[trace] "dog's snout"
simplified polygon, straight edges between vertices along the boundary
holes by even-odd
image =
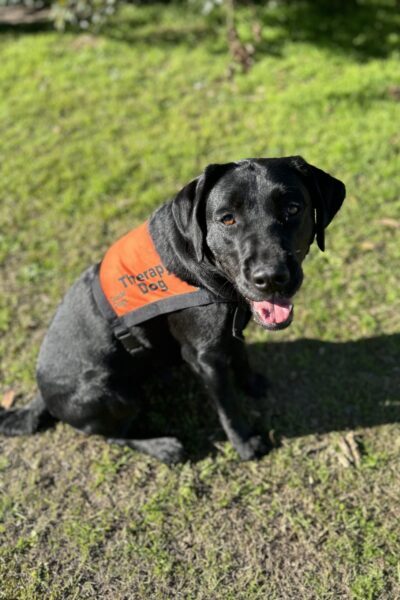
[[[271,290],[279,289],[289,282],[290,274],[286,266],[269,267],[259,267],[253,271],[252,276],[253,284],[261,291]]]

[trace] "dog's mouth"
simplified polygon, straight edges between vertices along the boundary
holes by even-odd
[[[293,304],[290,298],[285,298],[274,294],[269,300],[257,301],[249,300],[254,319],[259,324],[266,329],[271,330],[280,330],[289,326],[292,322],[294,309],[293,308]]]

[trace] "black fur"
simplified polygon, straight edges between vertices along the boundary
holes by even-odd
[[[132,329],[139,346],[132,357],[113,335],[92,297],[91,284],[96,271],[94,266],[87,269],[69,290],[60,305],[46,335],[39,354],[37,373],[39,396],[26,408],[0,412],[0,432],[9,435],[29,434],[39,429],[49,415],[85,432],[104,435],[112,442],[126,445],[170,463],[181,459],[183,449],[177,438],[134,439],[134,433],[142,401],[137,379],[154,370],[155,363],[178,362],[182,357],[200,377],[213,400],[223,428],[242,459],[250,459],[265,453],[265,443],[253,430],[235,391],[237,385],[249,393],[254,392],[256,378],[249,368],[244,345],[232,336],[232,320],[236,302],[244,303],[251,317],[250,302],[268,299],[273,294],[292,297],[300,287],[303,277],[301,265],[316,234],[319,247],[324,249],[324,230],[340,207],[346,193],[342,183],[298,157],[274,159],[250,159],[234,163],[208,166],[202,175],[185,186],[173,200],[160,207],[151,217],[150,230],[158,251],[167,267],[190,284],[202,287],[235,301],[192,308],[156,318]],[[294,204],[300,208],[295,217],[289,216],[288,208]],[[226,225],[221,219],[228,214],[234,217],[234,224]]]

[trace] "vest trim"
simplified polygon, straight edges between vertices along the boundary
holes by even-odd
[[[123,315],[120,319],[128,328],[163,314],[168,314],[180,310],[192,307],[201,306],[218,302],[226,302],[226,300],[217,298],[205,290],[200,290],[195,292],[191,292],[177,296],[168,297],[164,299],[149,304]]]

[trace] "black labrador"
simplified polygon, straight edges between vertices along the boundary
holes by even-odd
[[[199,375],[214,403],[223,429],[242,459],[252,459],[265,453],[266,445],[260,436],[256,434],[235,391],[236,387],[256,396],[263,379],[250,371],[244,344],[232,335],[232,323],[240,306],[242,329],[252,316],[259,325],[270,330],[286,328],[293,318],[292,298],[299,289],[303,280],[302,263],[315,237],[320,248],[324,251],[324,231],[341,206],[345,196],[345,184],[299,157],[249,159],[223,164],[210,164],[202,174],[183,188],[174,199],[161,206],[151,217],[149,228],[155,247],[168,269],[182,280],[227,300],[180,310],[153,318],[131,328],[130,334],[135,343],[135,351],[130,353],[112,331],[93,298],[92,285],[97,266],[88,268],[69,290],[59,307],[42,344],[37,367],[38,395],[26,408],[0,411],[0,432],[9,435],[27,434],[38,430],[48,418],[64,421],[84,432],[104,435],[111,441],[131,447],[169,463],[180,461],[183,451],[182,443],[174,437],[135,439],[135,420],[140,419],[139,408],[144,404],[138,392],[138,380],[158,363],[164,365],[178,358],[184,360]]]

